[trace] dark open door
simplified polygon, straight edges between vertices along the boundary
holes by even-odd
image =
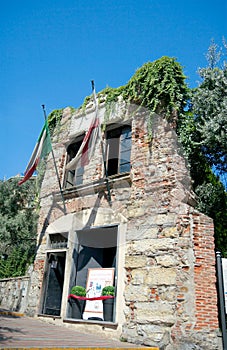
[[[60,316],[62,296],[64,280],[65,262],[65,252],[57,252],[55,253],[48,253],[47,258],[48,258],[47,275],[45,293],[44,297],[43,310],[43,314],[49,315]]]

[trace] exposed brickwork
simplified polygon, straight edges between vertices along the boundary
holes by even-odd
[[[195,288],[196,310],[196,315],[197,321],[195,327],[196,330],[200,330],[206,327],[209,329],[217,329],[218,325],[217,310],[217,296],[215,286],[216,281],[215,274],[215,258],[211,251],[214,251],[214,247],[213,224],[211,219],[201,214],[194,214],[194,241],[195,263],[194,267],[195,273]]]

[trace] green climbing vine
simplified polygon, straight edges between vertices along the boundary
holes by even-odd
[[[97,94],[99,104],[105,100],[105,106],[106,108],[104,117],[103,130],[116,106],[117,101],[120,96],[126,101],[148,108],[150,112],[150,117],[148,121],[148,136],[152,137],[152,119],[154,112],[164,116],[169,122],[176,116],[180,117],[183,113],[189,97],[189,91],[190,91],[185,82],[186,77],[183,73],[182,66],[173,58],[166,56],[164,56],[153,62],[148,62],[138,69],[126,85],[115,88],[107,87]],[[63,109],[59,109],[52,111],[48,117],[48,121],[51,134],[58,129],[62,115]],[[86,107],[91,101],[94,98],[90,95],[85,98],[81,107],[82,111],[85,111]]]
[[[127,85],[127,91],[126,96],[132,101],[140,104],[148,108],[150,111],[165,114],[166,118],[170,119],[174,112],[181,113],[185,107],[188,94],[188,89],[185,83],[185,77],[182,71],[182,66],[173,58],[167,57],[163,57],[153,62],[148,62],[138,69]]]
[[[190,91],[185,82],[186,77],[183,73],[182,66],[173,58],[166,56],[164,56],[153,62],[148,62],[138,69],[126,85],[115,88],[107,87],[98,93],[98,103],[105,101],[106,105],[106,111],[104,121],[104,126],[108,119],[120,95],[126,101],[134,103],[149,109],[151,113],[151,119],[153,113],[157,113],[163,115],[169,122],[175,113],[180,116],[183,112],[189,98],[189,91]],[[51,134],[56,131],[56,127],[60,125],[63,109],[56,109],[49,114],[48,118],[48,122]],[[91,95],[85,98],[81,108],[84,111],[89,103],[92,99]],[[152,125],[151,120],[148,121],[148,125]],[[75,109],[71,108],[73,113]]]
[[[106,111],[104,119],[104,127],[108,120],[112,110],[120,95],[125,100],[145,107],[150,110],[150,119],[148,122],[148,126],[152,127],[152,116],[154,112],[163,115],[169,122],[176,113],[179,117],[183,112],[189,97],[189,89],[185,82],[186,77],[183,73],[181,65],[175,59],[165,56],[153,62],[148,62],[138,69],[126,85],[115,88],[108,87],[99,92],[98,96],[99,102],[105,95]],[[85,108],[90,98],[90,96],[84,100],[83,108]]]
[[[51,136],[55,130],[56,131],[60,125],[61,120],[63,111],[63,109],[57,109],[55,110],[54,110],[49,114],[47,119],[50,132]]]

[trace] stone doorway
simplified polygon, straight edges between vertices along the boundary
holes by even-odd
[[[44,300],[42,310],[42,314],[56,316],[60,316],[61,311],[61,307],[63,288],[64,282],[65,266],[66,252],[52,252],[47,254],[46,284],[44,296]]]

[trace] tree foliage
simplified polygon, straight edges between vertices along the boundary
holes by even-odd
[[[31,180],[23,184],[23,186],[18,186],[18,178],[13,178],[6,181],[0,181],[0,278],[9,277],[20,276],[24,274],[28,265],[31,263],[34,256],[36,244],[37,216],[35,208],[35,196],[36,190],[35,185],[35,181]]]
[[[195,116],[195,121],[197,129],[198,139],[203,153],[211,166],[215,166],[216,169],[225,172],[227,171],[227,65],[223,69],[216,67],[212,68],[210,67],[199,70],[200,75],[203,80],[199,87],[193,91],[192,100],[193,112]]]
[[[185,114],[180,118],[178,126],[178,132],[188,160],[193,181],[193,186],[198,200],[197,209],[213,218],[215,230],[215,237],[216,249],[221,251],[223,256],[227,256],[227,194],[225,189],[218,176],[214,174],[214,169],[216,174],[226,174],[227,168],[227,67],[224,61],[222,66],[217,67],[217,63],[220,61],[221,53],[216,44],[212,42],[207,53],[208,67],[198,70],[202,81],[197,88],[192,90],[189,108]]]

